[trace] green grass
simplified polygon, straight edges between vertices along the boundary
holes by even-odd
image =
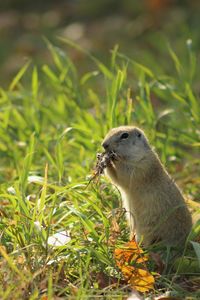
[[[96,153],[101,150],[101,140],[110,128],[124,124],[136,124],[144,129],[172,175],[177,180],[186,196],[198,204],[200,178],[198,173],[199,167],[200,127],[200,107],[194,84],[196,77],[196,55],[192,49],[190,41],[183,50],[188,59],[183,65],[172,48],[168,48],[168,59],[173,61],[174,67],[169,75],[165,70],[158,74],[125,56],[115,47],[112,52],[109,66],[105,65],[90,54],[81,49],[90,66],[90,72],[80,74],[78,67],[63,50],[46,42],[55,64],[51,67],[45,64],[40,68],[30,63],[26,64],[15,77],[7,90],[0,89],[0,155],[1,159],[0,216],[1,241],[0,254],[0,299],[48,299],[53,299],[57,296],[63,299],[122,299],[127,293],[127,287],[120,284],[120,275],[113,257],[114,248],[128,240],[128,231],[122,209],[120,195],[103,176],[97,184],[87,185],[96,159]],[[180,259],[175,274],[170,263],[166,271],[157,281],[155,294],[160,294],[160,289],[172,291],[183,298],[186,294],[198,298],[200,293],[195,289],[189,289],[189,280],[194,287],[194,279],[200,275],[197,269],[186,267]],[[50,245],[49,238],[56,233],[65,231],[72,238],[65,245],[55,246]],[[198,266],[200,243],[194,243],[194,250],[186,248],[185,255]],[[112,240],[114,232],[113,222],[119,223],[120,233]],[[61,40],[75,49],[79,47],[68,41]],[[193,213],[198,213],[200,207],[193,204]],[[183,289],[182,278],[187,278],[187,283]],[[149,271],[154,271],[153,265]]]

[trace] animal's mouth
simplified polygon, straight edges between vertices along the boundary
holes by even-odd
[[[110,151],[106,151],[104,152],[104,156],[107,156],[110,161],[112,161],[117,160],[118,156],[118,155],[115,151],[111,150]]]
[[[109,151],[106,151],[102,153],[98,153],[97,156],[97,162],[105,168],[112,162],[118,160],[119,160],[119,156],[118,155],[115,151],[111,150],[107,150]]]

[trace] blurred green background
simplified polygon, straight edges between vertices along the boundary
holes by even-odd
[[[6,86],[18,69],[30,58],[37,63],[50,62],[50,56],[43,38],[45,37],[49,39],[54,43],[58,43],[57,37],[67,37],[78,43],[79,45],[93,53],[99,58],[104,61],[108,59],[110,54],[109,51],[115,44],[119,44],[120,50],[128,56],[154,69],[159,69],[159,64],[154,60],[161,56],[160,62],[167,72],[172,66],[166,48],[168,41],[183,61],[185,59],[184,54],[185,43],[188,39],[192,39],[194,48],[199,48],[200,42],[200,37],[199,33],[200,21],[199,15],[200,11],[200,1],[196,0],[143,0],[139,1],[129,0],[97,0],[93,1],[89,0],[59,0],[55,1],[51,0],[40,1],[20,0],[8,0],[0,2],[0,67],[1,85]],[[69,53],[74,61],[78,63],[79,68],[82,69],[88,68],[84,56],[72,49]]]

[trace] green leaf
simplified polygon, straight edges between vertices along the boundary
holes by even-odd
[[[32,93],[34,98],[36,99],[38,94],[38,74],[37,69],[38,68],[34,67],[32,75]]]
[[[199,262],[199,268],[200,266],[200,243],[196,243],[198,242],[191,241],[192,244],[194,249]]]
[[[59,37],[59,40],[76,49],[82,52],[93,60],[98,67],[99,69],[106,78],[111,79],[113,78],[113,74],[112,73],[102,62],[92,55],[86,50],[81,47],[80,46],[69,39],[61,37]]]
[[[51,78],[51,81],[55,83],[59,83],[59,79],[58,78],[50,68],[49,66],[45,65],[42,67],[43,72],[47,75],[50,80]]]
[[[10,92],[11,91],[14,90],[17,85],[18,84],[20,80],[23,76],[28,68],[30,64],[30,61],[26,63],[20,70],[14,78],[11,83],[9,87]]]
[[[183,69],[181,64],[179,60],[177,55],[176,54],[172,49],[169,44],[168,46],[168,50],[173,61],[177,72],[179,75],[180,76],[182,76],[183,72]]]

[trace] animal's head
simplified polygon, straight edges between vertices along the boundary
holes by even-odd
[[[146,155],[147,151],[149,151],[150,147],[147,139],[143,131],[140,129],[136,127],[130,126],[122,126],[115,128],[111,129],[104,139],[102,145],[104,148],[106,152],[114,152],[118,158],[127,162],[131,162],[134,163],[138,162],[143,159]]]

